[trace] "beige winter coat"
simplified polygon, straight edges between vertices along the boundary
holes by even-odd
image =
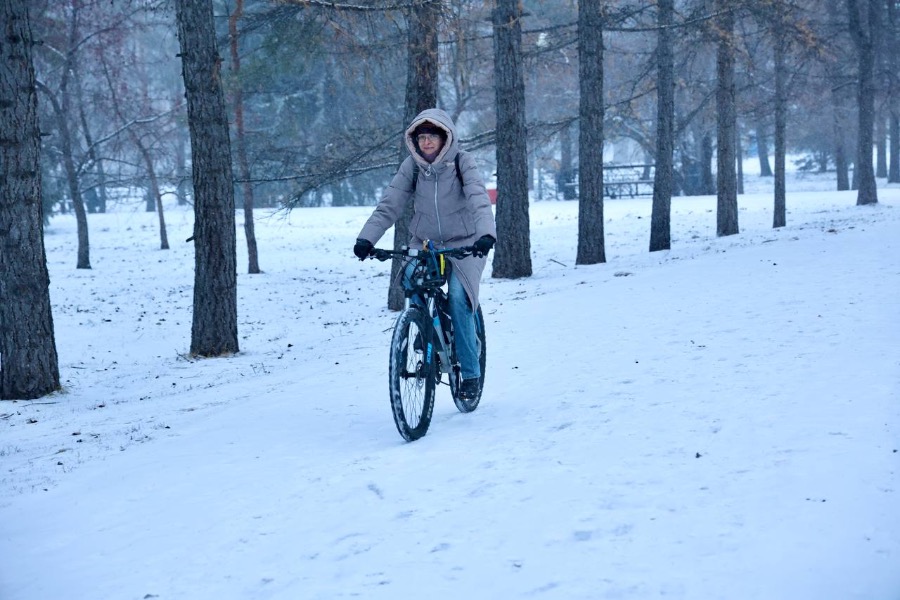
[[[402,163],[358,237],[376,244],[388,229],[399,219],[413,194],[414,160],[419,166],[418,181],[415,187],[414,212],[409,227],[410,247],[421,248],[424,240],[431,240],[440,248],[468,246],[486,234],[496,238],[496,229],[491,204],[475,160],[469,153],[459,150],[456,128],[448,114],[441,109],[428,109],[419,114],[406,129],[405,139],[410,155]],[[433,163],[429,164],[418,152],[413,139],[413,131],[421,124],[427,121],[441,127],[447,132],[447,141]],[[487,261],[486,257],[468,257],[464,259],[451,259],[455,271],[461,280],[473,307],[478,307],[479,283]],[[459,166],[464,184],[462,188],[456,173],[455,157],[460,154]]]

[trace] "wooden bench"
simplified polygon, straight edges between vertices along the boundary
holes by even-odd
[[[633,198],[653,195],[654,182],[653,178],[644,178],[646,172],[652,173],[654,165],[633,164],[631,165],[604,165],[604,196],[613,199],[627,197]]]

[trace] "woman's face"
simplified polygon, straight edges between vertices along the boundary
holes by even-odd
[[[443,145],[443,141],[440,135],[431,133],[422,133],[417,135],[417,140],[419,147],[423,154],[429,154],[427,155],[435,154],[440,151]]]

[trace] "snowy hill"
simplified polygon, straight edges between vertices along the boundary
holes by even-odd
[[[531,206],[533,278],[483,281],[488,341],[488,367],[484,399],[472,415],[458,413],[446,387],[439,389],[434,421],[426,438],[407,445],[394,430],[387,397],[387,350],[395,314],[385,310],[388,265],[354,260],[350,247],[370,208],[300,209],[287,215],[256,213],[262,275],[247,276],[244,240],[239,236],[239,356],[205,360],[189,359],[193,267],[190,212],[171,206],[166,214],[172,250],[159,251],[155,215],[142,212],[140,203],[90,218],[92,271],[75,270],[75,218],[55,216],[46,234],[56,335],[64,392],[35,402],[0,402],[0,598],[7,600],[449,598],[490,599],[898,599],[900,594],[900,187],[881,189],[879,206],[855,207],[855,193],[793,191],[788,194],[788,227],[773,231],[770,195],[740,196],[740,235],[715,238],[715,197],[673,198],[673,250],[649,254],[650,199],[606,201],[607,264],[575,268],[577,203],[540,201]]]

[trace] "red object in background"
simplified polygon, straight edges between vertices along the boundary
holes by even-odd
[[[497,190],[494,188],[489,188],[486,190],[490,200],[491,204],[494,205],[496,204],[497,196]]]

